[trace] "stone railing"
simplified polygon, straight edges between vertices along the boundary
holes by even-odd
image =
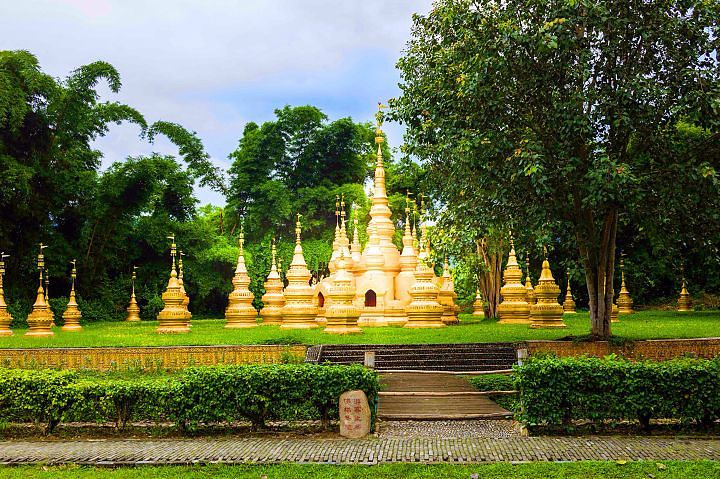
[[[173,370],[191,366],[227,364],[269,364],[303,360],[308,347],[301,345],[228,345],[226,346],[179,346],[157,347],[121,347],[0,349],[0,365],[4,367],[25,368],[46,368],[112,370],[141,369],[147,370],[164,369]]]
[[[613,345],[607,341],[587,342],[557,341],[534,340],[525,342],[525,346],[531,356],[539,352],[547,352],[554,353],[560,356],[580,356],[584,354],[597,357],[603,357],[611,354],[615,354],[631,359],[666,360],[687,355],[700,358],[710,359],[720,355],[720,338],[695,338],[693,339],[670,339],[630,341],[621,345]]]

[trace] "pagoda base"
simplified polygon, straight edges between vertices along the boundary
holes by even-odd
[[[631,308],[625,308],[619,307],[619,314],[623,314],[625,315],[629,314],[633,314],[636,312]]]
[[[565,315],[572,314],[576,314],[576,311],[572,310],[574,311],[564,311],[563,314]]]
[[[346,324],[342,325],[328,325],[323,331],[323,333],[340,335],[359,334],[363,332],[361,328],[355,325],[349,325]]]
[[[159,325],[156,329],[156,333],[161,334],[175,334],[190,333],[190,327],[188,323],[180,322],[164,322],[161,320]]]
[[[379,316],[372,314],[374,315],[361,315],[358,321],[358,326],[365,327],[385,327],[389,326],[388,319],[384,316]]]
[[[286,330],[299,329],[312,329],[320,327],[319,323],[314,322],[310,323],[311,322],[289,322],[285,321],[280,325],[280,329]]]
[[[254,319],[252,320],[239,320],[227,321],[224,327],[226,329],[240,329],[256,327],[259,325]]]
[[[529,315],[525,316],[510,316],[506,313],[505,315],[500,314],[500,319],[497,324],[531,324],[531,321]]]
[[[447,325],[454,325],[459,324],[459,320],[457,316],[453,315],[444,315],[442,318],[442,322]]]
[[[25,334],[25,336],[38,337],[47,337],[52,336],[55,334],[54,333],[51,329],[47,328],[49,329],[32,329],[28,330]]]
[[[404,326],[404,328],[414,328],[418,329],[423,328],[443,328],[448,326],[441,321],[425,321],[413,320],[409,319],[407,323]]]
[[[84,328],[79,324],[66,324],[59,328],[63,331],[69,331],[71,332],[80,331]]]
[[[4,329],[0,329],[0,337],[14,336],[13,335],[13,331],[8,328],[2,328]]]
[[[541,320],[535,320],[531,323],[530,328],[533,329],[549,329],[554,328],[558,329],[567,328],[567,325],[560,319],[543,319]]]

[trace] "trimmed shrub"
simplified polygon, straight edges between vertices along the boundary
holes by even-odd
[[[121,429],[131,420],[172,421],[183,431],[196,429],[197,425],[249,420],[255,428],[265,427],[267,419],[321,419],[326,426],[329,420],[337,417],[339,395],[348,390],[361,389],[368,395],[373,412],[379,386],[376,373],[361,366],[328,366],[304,364],[221,366],[189,368],[173,375],[146,375],[120,377],[110,374],[81,374],[73,371],[0,369],[0,420],[43,424],[48,434],[62,421],[113,422]]]
[[[710,360],[683,358],[659,362],[646,361],[634,362],[611,356],[604,359],[585,357],[554,357],[532,358],[522,366],[515,369],[520,393],[520,410],[518,418],[528,426],[541,425],[555,426],[569,423],[574,420],[609,421],[638,420],[642,426],[647,427],[651,419],[675,419],[685,423],[709,424],[720,417],[720,358]]]
[[[487,374],[485,375],[480,375],[469,378],[471,383],[478,391],[507,391],[516,390],[517,386],[515,376],[510,374]]]

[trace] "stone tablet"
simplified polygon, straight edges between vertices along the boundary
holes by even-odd
[[[339,404],[340,432],[341,436],[348,438],[362,438],[368,435],[370,431],[371,418],[371,414],[366,394],[361,390],[354,390],[343,393],[340,397]]]

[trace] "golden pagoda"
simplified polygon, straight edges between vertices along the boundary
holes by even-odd
[[[527,295],[526,294],[527,301],[530,306],[535,305],[536,301],[534,290],[531,279],[530,272],[530,268],[529,255],[526,251],[526,274],[525,287]]]
[[[172,241],[171,246],[171,253],[172,263],[170,276],[166,290],[162,295],[164,306],[163,310],[158,313],[157,318],[159,322],[156,332],[161,334],[168,333],[186,333],[190,331],[188,319],[187,310],[184,304],[185,297],[180,286],[176,269],[176,260],[177,250],[175,240],[175,235],[167,237]]]
[[[185,255],[181,249],[178,255],[178,283],[180,287],[182,293],[184,297],[183,302],[183,306],[188,323],[188,327],[193,327],[189,322],[190,318],[191,320],[192,315],[188,308],[190,300],[188,296],[184,287],[183,260],[183,256]]]
[[[277,268],[276,257],[276,248],[275,241],[273,238],[272,245],[272,260],[270,272],[264,285],[265,293],[262,297],[263,307],[260,312],[260,316],[263,324],[278,325],[282,323],[282,309],[285,304],[285,300],[283,292],[283,284]]]
[[[352,276],[347,270],[347,263],[345,259],[344,251],[341,250],[340,255],[336,262],[336,268],[332,285],[329,289],[328,305],[325,313],[327,325],[323,331],[330,334],[353,334],[362,333],[362,329],[357,325],[360,314],[359,309],[355,306],[354,301],[356,293],[352,283]]]
[[[503,274],[504,284],[501,290],[502,301],[498,307],[498,311],[500,319],[499,323],[506,324],[513,323],[530,324],[530,306],[527,301],[527,291],[525,286],[521,282],[522,276],[522,272],[517,262],[513,239],[511,235],[510,239],[511,249],[509,255],[507,264]]]
[[[621,256],[620,266],[621,270],[621,289],[618,297],[617,302],[618,309],[620,314],[634,314],[633,305],[633,301],[628,290],[626,286],[624,268],[624,260]]]
[[[258,313],[253,305],[254,295],[249,289],[251,281],[246,268],[244,253],[244,232],[242,228],[239,235],[239,252],[237,264],[234,276],[232,282],[234,288],[228,297],[228,305],[225,312],[225,317],[226,321],[225,328],[234,329],[256,327]]]
[[[39,283],[36,300],[33,306],[32,312],[28,316],[27,321],[30,329],[24,334],[27,336],[34,336],[41,337],[55,335],[51,328],[53,324],[53,314],[48,305],[43,287],[44,256],[43,249],[47,247],[41,243],[39,244],[40,252],[38,256]]]
[[[480,288],[476,288],[476,294],[475,299],[473,303],[473,308],[472,315],[477,318],[485,318],[484,305],[484,301],[480,292]]]
[[[281,329],[307,329],[319,327],[316,321],[317,307],[313,305],[314,288],[309,285],[311,274],[308,269],[305,261],[301,244],[301,233],[300,216],[298,212],[296,226],[296,244],[292,261],[286,273],[288,285],[285,289],[285,304],[282,310],[282,318]]]
[[[576,305],[573,299],[572,294],[570,280],[570,272],[568,268],[567,273],[567,286],[566,293],[562,307],[563,305],[564,314],[576,314]]]
[[[557,285],[552,275],[547,257],[547,250],[545,250],[545,257],[543,261],[541,275],[535,288],[535,294],[537,301],[531,308],[531,323],[530,327],[534,329],[541,328],[565,328],[566,326],[562,319],[563,313],[563,308],[558,302],[558,297],[560,293],[560,289]]]
[[[450,325],[458,324],[459,320],[457,314],[459,308],[456,305],[456,301],[457,295],[455,291],[453,278],[449,270],[448,259],[446,255],[443,269],[442,284],[439,293],[439,302],[444,308],[442,319],[445,324]]]
[[[12,336],[13,332],[10,327],[13,317],[7,312],[7,305],[4,298],[3,279],[5,272],[5,258],[10,257],[3,252],[0,255],[0,336]]]
[[[137,303],[135,293],[135,289],[136,273],[137,267],[133,265],[133,270],[131,280],[131,285],[132,291],[129,305],[127,311],[126,321],[132,322],[136,322],[141,320],[139,315],[140,309]]]
[[[439,293],[439,289],[433,280],[434,274],[428,264],[430,258],[419,258],[418,264],[415,271],[416,283],[411,287],[409,292],[412,300],[405,308],[407,316],[407,321],[404,328],[439,328],[448,326],[443,321],[443,313],[445,309],[438,301]],[[420,248],[423,249],[423,239],[421,238]]]
[[[67,307],[62,316],[64,323],[60,330],[69,331],[78,331],[82,330],[82,326],[80,325],[81,313],[76,300],[75,287],[75,281],[77,276],[76,261],[74,258],[71,263],[73,265],[71,273],[71,289],[68,302]]]
[[[686,286],[686,281],[684,277],[682,279],[682,286],[680,296],[677,302],[678,306],[676,311],[683,312],[692,311],[692,307],[691,298]]]

